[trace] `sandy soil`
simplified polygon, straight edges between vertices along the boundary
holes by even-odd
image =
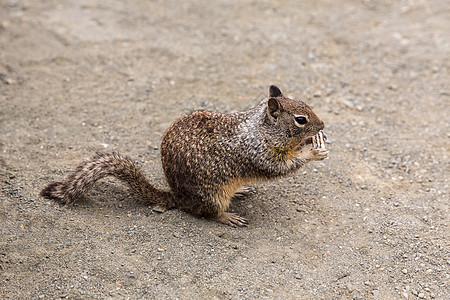
[[[450,109],[450,2],[444,1],[204,1],[72,1],[0,0],[0,299],[92,298],[163,299],[450,299],[449,169],[450,141],[449,119]],[[117,150],[135,158],[153,184],[165,188],[159,153],[161,137],[172,122],[193,110],[204,109],[227,113],[250,108],[266,95],[269,84],[276,84],[288,95],[306,100],[326,124],[331,159],[311,164],[293,176],[256,185],[257,193],[233,204],[231,210],[250,220],[249,228],[232,228],[175,210],[160,214],[136,204],[127,187],[110,178],[97,184],[83,203],[65,208],[37,196],[41,188],[50,181],[63,178],[80,162],[98,151]]]

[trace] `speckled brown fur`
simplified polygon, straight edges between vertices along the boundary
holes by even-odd
[[[324,124],[304,102],[285,98],[277,87],[271,86],[269,92],[269,99],[264,100],[257,106],[247,111],[226,115],[207,111],[195,112],[178,120],[168,129],[163,138],[161,146],[162,165],[171,191],[161,191],[152,186],[132,160],[116,152],[99,154],[83,164],[63,182],[52,183],[41,192],[41,196],[66,204],[76,201],[98,180],[107,176],[114,176],[126,182],[139,196],[143,203],[154,205],[168,209],[176,207],[196,215],[208,217],[229,225],[246,226],[247,221],[239,216],[226,212],[234,194],[242,190],[242,186],[253,181],[273,178],[290,174],[312,160],[321,160],[327,157],[328,153],[325,149],[313,149],[301,152],[303,144],[311,143],[311,138],[324,128]],[[299,124],[295,118],[299,116],[303,116],[308,120],[306,124]]]
[[[153,187],[147,180],[142,172],[134,163],[131,159],[117,152],[110,153],[99,153],[91,159],[83,163],[63,182],[55,182],[50,184],[40,192],[42,197],[54,200],[62,204],[70,204],[76,201],[88,191],[97,180],[109,176],[113,176],[127,183],[134,192],[138,194],[140,203],[152,205],[157,205],[168,209],[174,207],[173,194],[169,192],[159,190]]]

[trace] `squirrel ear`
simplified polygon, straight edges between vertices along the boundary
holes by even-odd
[[[282,93],[278,87],[274,85],[271,85],[269,89],[269,97],[278,97],[282,96]]]
[[[268,106],[267,110],[269,118],[269,119],[273,120],[272,121],[277,119],[279,116],[281,112],[282,107],[280,102],[277,99],[273,98],[269,98],[268,102]]]

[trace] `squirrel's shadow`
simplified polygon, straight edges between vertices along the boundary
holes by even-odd
[[[144,204],[138,200],[139,195],[135,194],[128,186],[113,178],[109,178],[95,183],[93,187],[74,204],[64,205],[66,209],[88,209],[96,207],[100,207],[104,210],[124,210],[125,212],[131,209],[137,209],[146,208],[150,210],[154,210],[149,206]],[[244,215],[248,215],[248,205],[256,206],[257,190],[253,187],[251,192],[238,197],[233,197],[230,207],[230,211]],[[158,214],[163,211],[157,210]],[[175,210],[179,210],[176,207]]]
[[[85,208],[92,207],[115,208],[119,207],[134,208],[147,207],[143,203],[139,202],[136,195],[125,185],[111,178],[110,180],[97,182],[87,194],[82,196],[77,202],[71,205],[67,205],[68,208]]]

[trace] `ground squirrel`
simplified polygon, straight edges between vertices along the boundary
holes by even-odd
[[[254,181],[274,178],[292,173],[311,161],[323,160],[328,157],[328,151],[324,148],[322,131],[324,124],[304,102],[286,98],[276,86],[270,86],[268,97],[255,107],[247,111],[230,114],[223,114],[205,111],[198,111],[183,117],[171,125],[163,137],[161,147],[162,166],[171,191],[165,191],[157,189],[149,183],[142,172],[130,158],[116,152],[108,153],[99,153],[91,159],[83,163],[65,181],[52,183],[42,190],[41,195],[46,198],[55,200],[63,204],[71,204],[83,196],[96,181],[107,176],[113,176],[127,183],[136,194],[142,203],[167,209],[178,208],[198,216],[204,216],[232,226],[245,226],[249,223],[243,218],[227,211],[232,197],[244,194],[250,190],[243,185]],[[312,144],[312,148],[307,149],[306,144]]]

